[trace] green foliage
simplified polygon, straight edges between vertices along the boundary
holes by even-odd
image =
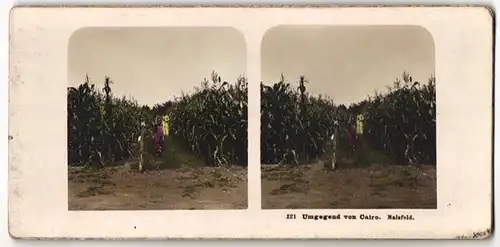
[[[267,86],[261,83],[261,152],[262,162],[267,163],[297,163],[300,161],[306,161],[314,159],[325,153],[329,135],[333,134],[333,123],[337,109],[330,99],[319,96],[312,96],[306,92],[306,85],[307,81],[304,76],[300,78],[299,85],[297,89],[292,88],[290,83],[286,83],[283,74],[280,81],[271,86]]]
[[[112,80],[106,76],[103,90],[104,94],[99,91],[87,76],[85,82],[76,88],[68,88],[67,103],[68,119],[67,117],[68,129],[68,159],[70,164],[75,165],[83,165],[91,163],[101,165],[105,162],[112,162],[126,159],[132,157],[140,132],[140,125],[141,121],[151,122],[152,116],[144,107],[139,106],[135,100],[131,99],[112,97],[111,88]],[[152,135],[152,128],[145,128],[148,135]],[[99,162],[94,161],[98,159]]]
[[[435,164],[436,151],[435,101],[435,77],[430,77],[428,84],[422,85],[413,81],[410,75],[404,71],[403,82],[398,79],[385,95],[376,92],[375,96],[351,106],[335,105],[331,100],[320,95],[311,95],[306,90],[307,80],[301,75],[296,89],[286,82],[282,74],[280,81],[268,87],[261,82],[261,163],[278,163],[297,164],[301,162],[310,162],[329,154],[329,138],[334,132],[334,121],[338,120],[338,148],[340,152],[347,151],[347,123],[349,114],[357,114],[361,112],[365,114],[364,134],[365,140],[369,147],[384,153],[397,162],[402,163],[428,163]]]
[[[172,102],[166,102],[171,104],[170,113],[170,118],[171,126],[170,133],[175,140],[194,154],[205,160],[207,165],[222,166],[230,164],[243,165],[247,165],[247,106],[248,84],[247,80],[243,77],[238,78],[235,84],[230,84],[226,81],[222,82],[220,77],[217,73],[213,72],[211,82],[205,79],[202,83],[200,88],[197,88],[194,93],[188,95],[184,94]]]
[[[153,142],[154,116],[159,113],[167,113],[170,118],[169,126],[172,139],[190,153],[203,159],[206,164],[218,166],[232,164],[247,165],[247,80],[241,76],[234,85],[222,81],[216,72],[212,72],[212,84],[206,80],[202,82],[202,86],[193,93],[179,97],[153,107],[141,106],[133,99],[114,97],[111,90],[112,80],[106,76],[102,90],[98,90],[87,76],[84,83],[75,88],[68,88],[68,156],[69,164],[74,165],[96,164],[101,167],[103,163],[126,160],[134,157],[142,121],[146,122],[145,135],[144,139],[146,151],[153,152],[154,146],[148,142]],[[167,154],[171,159],[173,154]]]
[[[426,84],[422,84],[413,80],[406,71],[403,75],[403,81],[397,79],[387,94],[379,94],[377,93],[366,102],[365,111],[366,113],[365,136],[371,147],[385,152],[398,163],[425,163],[436,164],[436,101],[435,78],[431,77]],[[359,107],[361,105],[357,105],[353,108]]]

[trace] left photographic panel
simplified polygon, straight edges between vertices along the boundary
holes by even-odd
[[[68,182],[68,210],[128,210],[247,209],[247,104],[246,49],[245,38],[239,30],[229,27],[116,27],[102,28],[81,28],[71,35],[68,50],[67,130]]]

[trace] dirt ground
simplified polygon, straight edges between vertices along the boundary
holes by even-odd
[[[430,165],[412,166],[386,165],[372,165],[361,168],[351,167],[330,171],[325,164],[320,162],[312,165],[301,165],[294,167],[288,167],[272,165],[262,165],[262,209],[324,209],[341,208],[345,209],[392,208],[437,208],[436,175],[435,167]]]
[[[177,209],[247,209],[247,171],[243,168],[223,168],[183,166],[175,168],[160,170],[148,170],[142,173],[132,170],[127,166],[116,166],[100,170],[88,169],[70,169],[68,175],[69,210],[154,210]]]

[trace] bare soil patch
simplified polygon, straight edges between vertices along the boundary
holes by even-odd
[[[236,167],[227,168],[182,166],[169,169],[157,170],[148,170],[142,173],[132,170],[126,166],[116,166],[99,170],[89,169],[70,169],[68,173],[68,204],[69,210],[155,210],[178,209],[247,209],[247,172],[246,168]]]
[[[348,167],[332,171],[326,168],[323,162],[314,164],[291,166],[263,165],[261,169],[262,173],[262,209],[330,209],[334,208],[343,209],[408,208],[437,209],[436,175],[435,166],[427,165],[410,166],[392,165],[380,165],[374,164],[364,167]]]

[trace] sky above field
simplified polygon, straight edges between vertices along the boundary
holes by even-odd
[[[267,85],[278,81],[282,72],[286,79],[296,85],[301,74],[309,80],[308,89],[311,93],[328,95],[338,104],[348,104],[362,100],[373,94],[375,89],[382,92],[407,70],[416,81],[427,82],[431,74],[435,74],[434,42],[432,36],[424,28],[415,26],[278,26],[267,31],[262,42],[261,51],[262,80]]]
[[[84,82],[85,74],[89,75],[93,84],[102,88],[105,76],[109,76],[114,82],[112,86],[113,93],[119,96],[133,96],[140,104],[154,105],[181,95],[181,91],[187,92],[192,91],[195,86],[199,86],[204,78],[210,79],[212,70],[216,71],[221,75],[222,79],[234,83],[240,75],[246,75],[246,44],[243,35],[235,29],[229,28],[185,28],[181,27],[165,28],[87,28],[78,30],[71,36],[68,51],[69,86],[77,86]]]

